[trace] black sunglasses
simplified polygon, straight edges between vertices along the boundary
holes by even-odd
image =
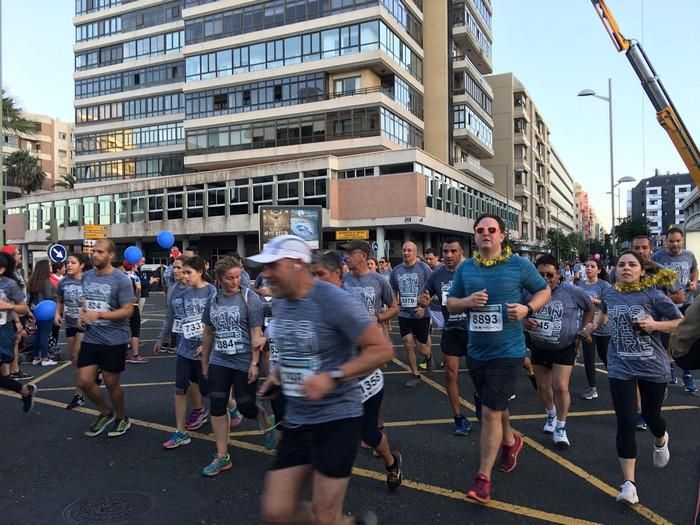
[[[549,279],[553,279],[557,274],[553,272],[537,272],[543,277]]]

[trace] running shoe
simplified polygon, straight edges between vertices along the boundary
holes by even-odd
[[[694,382],[693,377],[691,373],[684,373],[683,377],[684,391],[687,393],[694,393],[698,391],[698,388]]]
[[[553,434],[555,429],[556,414],[549,415],[549,413],[546,417],[545,423],[543,427],[543,432],[546,434]]]
[[[674,376],[672,372],[671,379],[669,380],[669,384],[674,385],[678,384],[679,383],[679,379],[675,376]]]
[[[636,485],[631,481],[625,481],[620,488],[620,492],[616,498],[616,502],[625,503],[631,505],[637,504],[639,500],[637,493]]]
[[[517,459],[524,445],[524,439],[518,434],[514,433],[515,442],[510,446],[506,445],[501,445],[501,453],[499,463],[499,470],[506,473],[511,472],[517,467]]]
[[[40,365],[42,360],[40,359],[42,358],[34,358],[32,361],[32,365]]]
[[[75,408],[81,407],[85,405],[85,402],[83,396],[78,394],[75,394],[70,402],[66,405],[66,409],[71,410]]]
[[[658,468],[662,468],[666,466],[670,459],[670,454],[668,446],[669,436],[667,431],[664,436],[664,444],[660,447],[654,446],[653,458],[653,462],[654,466]]]
[[[402,464],[403,462],[401,453],[397,451],[392,451],[391,453],[394,458],[394,465],[387,469],[387,485],[390,492],[395,492],[399,488],[402,483]]]
[[[472,487],[467,491],[466,496],[471,499],[485,504],[490,502],[490,481],[484,474],[480,473],[475,478]]]
[[[23,412],[26,413],[30,412],[32,410],[34,402],[34,396],[39,388],[35,384],[31,384],[26,385],[29,390],[29,394],[25,396],[22,396],[23,408]]]
[[[148,362],[148,360],[141,355],[140,354],[136,354],[131,356],[126,359],[126,362],[132,364],[144,364]]]
[[[429,359],[425,359],[423,362],[418,365],[419,368],[424,371],[428,371],[430,364],[430,369],[434,371],[434,366],[432,362],[432,354]],[[444,369],[444,363],[440,362],[437,366],[438,369]]]
[[[90,437],[94,437],[102,433],[107,426],[109,424],[114,421],[114,412],[110,412],[110,414],[106,415],[100,415],[90,428],[84,434],[85,436]]]
[[[482,420],[482,414],[483,410],[482,401],[481,399],[475,391],[474,393],[474,397],[475,415],[478,421],[481,422]]]
[[[639,431],[646,431],[648,427],[641,414],[639,413],[638,412],[636,419],[636,430]]]
[[[202,408],[198,410],[192,410],[186,421],[185,425],[185,429],[190,431],[200,429],[208,420],[209,412],[206,408]]]
[[[48,358],[41,361],[41,366],[54,366],[58,364],[58,362],[53,360],[53,359]]]
[[[468,432],[472,430],[473,426],[464,416],[460,415],[454,417],[455,423],[455,427],[453,431],[453,435],[458,436],[466,436]]]
[[[108,437],[116,437],[120,436],[124,434],[129,430],[131,426],[130,422],[128,418],[124,418],[122,419],[115,419],[114,424],[112,430],[107,433]]]
[[[598,395],[597,388],[595,387],[588,387],[584,392],[581,397],[584,399],[589,400],[595,399],[599,397]]]
[[[236,406],[235,408],[229,410],[230,424],[230,428],[234,428],[240,425],[243,419],[244,418]]]
[[[162,444],[163,448],[168,449],[173,449],[182,446],[187,445],[191,443],[191,438],[189,434],[185,432],[175,431],[167,441]]]
[[[408,388],[413,388],[421,384],[422,383],[421,376],[419,375],[414,375],[403,385]]]
[[[212,477],[217,475],[221,472],[232,468],[232,462],[229,454],[227,453],[225,457],[220,457],[217,453],[214,457],[211,463],[202,469],[202,475],[208,477]]]
[[[554,444],[557,448],[564,449],[568,449],[570,446],[565,426],[557,426],[553,434],[553,440]]]
[[[32,379],[34,377],[32,374],[25,372],[20,368],[18,371],[10,374],[12,378],[19,381]]]
[[[267,450],[274,450],[277,445],[277,433],[274,415],[270,415],[268,419],[267,418],[268,426],[262,430],[264,430],[264,445]]]

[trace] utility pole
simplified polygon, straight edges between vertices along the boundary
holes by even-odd
[[[5,183],[4,150],[4,128],[2,124],[3,120],[2,103],[0,103],[0,245],[5,245],[5,235],[6,231],[5,214],[5,195],[4,191]],[[0,89],[2,86],[2,31],[2,0],[0,0]]]

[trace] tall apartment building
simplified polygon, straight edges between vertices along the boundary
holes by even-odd
[[[548,228],[558,226],[568,231],[572,231],[574,224],[574,206],[573,181],[560,158],[552,149],[549,129],[526,88],[512,72],[485,76],[494,93],[494,120],[495,124],[494,157],[483,161],[483,165],[495,174],[495,187],[501,192],[518,202],[522,209],[519,248],[525,252],[539,252],[545,247]]]
[[[690,194],[694,185],[693,180],[689,173],[681,174],[659,174],[658,169],[654,176],[641,180],[635,187],[630,190],[630,194],[632,217],[645,217],[649,220],[651,235],[660,237],[671,225],[682,225],[685,221],[683,213],[683,203]]]
[[[404,239],[413,238],[422,247],[435,246],[442,237],[458,234],[468,240],[474,217],[483,212],[500,213],[516,228],[520,206],[493,190],[494,177],[480,162],[493,155],[492,91],[482,76],[491,72],[491,8],[489,0],[250,0],[76,0],[75,86],[77,191],[48,203],[29,198],[17,209],[28,215],[28,239],[48,208],[55,208],[66,242],[80,241],[84,224],[108,224],[110,236],[122,242],[141,242],[151,250],[155,233],[167,227],[184,243],[195,243],[215,257],[217,250],[257,251],[259,207],[269,205],[322,205],[325,246],[333,246],[336,230],[366,228],[381,247],[396,256]],[[220,235],[236,236],[222,243]]]
[[[3,153],[7,156],[18,150],[27,150],[39,159],[41,170],[47,175],[42,188],[48,190],[53,189],[55,183],[70,173],[73,167],[73,147],[72,143],[73,125],[69,123],[43,115],[22,112],[22,117],[34,125],[34,130],[30,133],[23,133],[17,134],[8,132],[4,133]],[[21,193],[12,180],[7,180],[5,199],[10,199],[20,197]]]
[[[576,215],[576,231],[580,232],[585,240],[589,240],[592,239],[594,232],[592,219],[595,212],[594,212],[590,203],[588,193],[584,191],[582,187],[579,183],[575,183]]]

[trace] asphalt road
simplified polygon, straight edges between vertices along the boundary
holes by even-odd
[[[464,495],[479,465],[479,425],[466,437],[451,436],[452,422],[441,370],[435,372],[416,389],[403,388],[407,375],[403,350],[399,345],[395,360],[385,369],[385,419],[390,442],[404,455],[404,486],[395,494],[387,493],[383,463],[364,450],[360,451],[346,501],[346,512],[357,514],[373,509],[384,524],[513,523],[691,523],[697,495],[700,460],[698,433],[700,425],[700,398],[684,393],[681,387],[671,385],[664,409],[670,435],[671,462],[663,471],[652,466],[652,437],[649,432],[637,432],[639,455],[636,478],[641,503],[632,509],[614,502],[621,479],[615,451],[615,423],[604,370],[598,372],[600,398],[588,402],[579,398],[586,385],[583,367],[576,367],[572,382],[572,405],[567,427],[572,448],[563,452],[554,448],[550,437],[542,433],[543,409],[529,381],[523,375],[512,408],[514,427],[526,437],[517,469],[510,474],[494,473],[491,502],[487,507],[468,501]],[[255,423],[246,421],[231,434],[230,448],[235,468],[214,478],[204,478],[199,474],[214,452],[210,427],[205,425],[189,446],[167,451],[160,446],[174,429],[173,388],[175,358],[170,355],[152,357],[151,347],[162,320],[163,294],[152,295],[143,314],[142,353],[151,359],[144,365],[129,365],[122,377],[132,429],[121,438],[87,438],[82,435],[96,416],[91,406],[69,412],[63,408],[71,397],[71,367],[65,364],[51,369],[27,366],[39,388],[34,413],[22,414],[20,402],[11,393],[0,392],[0,525],[156,523],[161,524],[260,524],[259,501],[264,475],[273,458],[264,448]],[[466,373],[459,374],[466,415],[471,415],[472,388]]]

